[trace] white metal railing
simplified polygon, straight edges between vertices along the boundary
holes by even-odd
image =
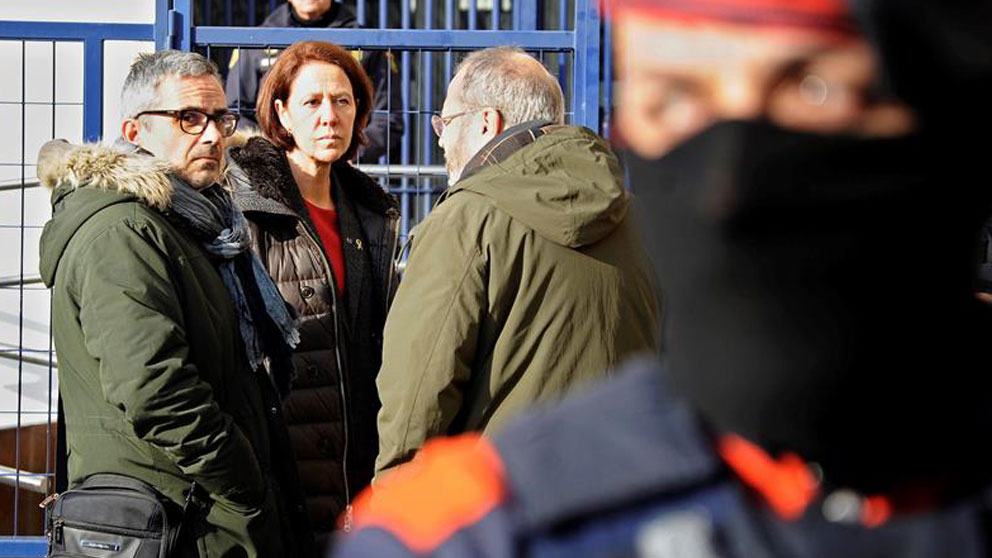
[[[15,487],[27,490],[41,494],[47,494],[51,481],[48,475],[36,473],[32,473],[0,465],[0,485]]]

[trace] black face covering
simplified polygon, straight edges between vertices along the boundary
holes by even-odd
[[[774,453],[789,450],[823,466],[827,482],[868,492],[882,492],[925,478],[991,476],[985,448],[992,421],[992,328],[972,293],[973,243],[987,207],[982,185],[965,181],[957,174],[952,150],[928,144],[925,135],[879,140],[797,133],[758,122],[725,122],[715,125],[655,162],[628,156],[630,176],[648,246],[669,306],[666,322],[667,350],[678,385],[716,430],[740,433]]]

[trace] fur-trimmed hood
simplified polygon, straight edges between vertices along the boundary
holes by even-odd
[[[136,156],[139,152],[135,146],[122,142],[111,144],[86,144],[74,147],[63,140],[55,140],[45,144],[39,153],[38,174],[42,184],[56,195],[63,195],[78,188],[87,187],[116,192],[130,196],[155,209],[166,210],[173,190],[168,164],[149,156]]]
[[[139,155],[136,147],[120,142],[113,144],[88,144],[74,146],[62,140],[55,140],[42,147],[38,159],[38,175],[42,184],[52,191],[53,218],[45,225],[41,240],[41,275],[46,285],[52,286],[61,255],[78,229],[94,214],[111,205],[135,201],[162,212],[168,207],[174,187],[167,164],[152,157]]]
[[[305,215],[305,206],[291,172],[285,151],[260,136],[238,135],[229,142],[228,158],[236,204],[246,213],[255,212],[275,214],[286,214],[287,210],[297,215]],[[332,172],[351,201],[375,213],[395,219],[399,214],[398,204],[393,196],[389,195],[370,178],[346,161],[339,161],[332,166]]]

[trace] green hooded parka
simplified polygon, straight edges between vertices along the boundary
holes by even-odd
[[[382,406],[378,417],[380,445],[376,474],[411,458],[429,437],[475,430],[488,432],[537,403],[552,400],[605,375],[626,356],[643,351],[658,351],[660,307],[653,275],[628,208],[630,196],[623,186],[619,163],[603,139],[586,128],[552,125],[545,134],[499,160],[475,170],[451,187],[428,217],[414,230],[407,268],[385,325],[383,364],[377,379]]]
[[[85,145],[71,150],[63,159],[39,166],[39,175],[52,192],[53,217],[46,225],[41,239],[41,275],[52,291],[52,319],[66,422],[70,487],[93,473],[112,472],[143,480],[180,505],[194,480],[207,493],[206,506],[191,524],[200,556],[294,556],[308,553],[305,513],[277,395],[266,373],[249,369],[229,293],[203,247],[162,215],[169,203],[172,180],[163,164],[151,157],[126,155],[110,147]]]

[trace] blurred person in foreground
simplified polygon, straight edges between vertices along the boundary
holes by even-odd
[[[375,382],[381,361],[383,324],[397,283],[392,259],[397,247],[398,202],[348,161],[365,139],[364,130],[372,109],[372,87],[360,64],[345,50],[328,42],[298,42],[282,52],[262,85],[258,115],[264,137],[235,137],[229,155],[235,202],[246,215],[252,235],[252,246],[284,297],[300,315],[300,343],[292,355],[297,372],[284,407],[312,525],[318,535],[331,534],[337,519],[357,493],[371,481],[377,449],[376,420],[379,405]]]
[[[69,484],[73,487],[95,473],[116,473],[146,482],[181,509],[186,502],[204,500],[183,513],[183,541],[173,556],[309,556],[311,544],[287,433],[273,379],[292,375],[288,354],[298,339],[294,318],[249,248],[249,231],[243,215],[233,206],[224,175],[226,139],[236,130],[237,117],[228,111],[216,66],[198,54],[167,50],[139,56],[131,67],[121,93],[121,137],[116,144],[72,146],[60,141],[48,143],[39,156],[39,177],[52,191],[53,214],[41,237],[41,275],[52,291],[52,319],[67,430]]]
[[[392,52],[380,50],[358,50],[351,53],[360,63],[372,82],[374,105],[366,130],[367,142],[349,154],[349,158],[365,163],[376,163],[381,155],[389,155],[391,159],[399,156],[400,142],[404,132],[401,91]],[[244,124],[255,126],[259,124],[256,105],[263,81],[279,54],[280,49],[235,49],[230,62],[226,91],[229,107],[241,114]],[[353,8],[335,0],[288,0],[273,11],[262,23],[261,27],[316,29],[348,29],[359,27]]]
[[[466,436],[429,444],[413,463],[387,477],[356,504],[356,531],[343,539],[340,555],[764,557],[991,556],[989,520],[992,460],[986,439],[992,425],[992,378],[988,373],[989,311],[973,295],[973,242],[988,208],[989,188],[972,178],[983,159],[967,128],[988,129],[991,68],[989,5],[979,3],[882,1],[845,4],[832,0],[619,1],[612,6],[621,87],[618,109],[646,238],[669,302],[665,364],[631,363],[623,377],[588,394],[532,414],[490,439]]]
[[[979,246],[978,269],[976,281],[976,294],[980,300],[988,304],[992,305],[992,218],[986,222],[980,235]]]
[[[658,349],[658,304],[650,266],[628,210],[630,198],[622,183],[619,162],[604,140],[586,128],[562,125],[564,105],[559,83],[540,62],[517,48],[500,47],[473,52],[460,64],[434,126],[444,152],[450,185],[428,217],[414,230],[408,266],[386,323],[382,368],[377,381],[382,407],[378,418],[380,449],[376,464],[377,474],[410,459],[429,437],[472,431],[491,431],[539,401],[550,401],[606,375],[615,364],[633,353]]]

